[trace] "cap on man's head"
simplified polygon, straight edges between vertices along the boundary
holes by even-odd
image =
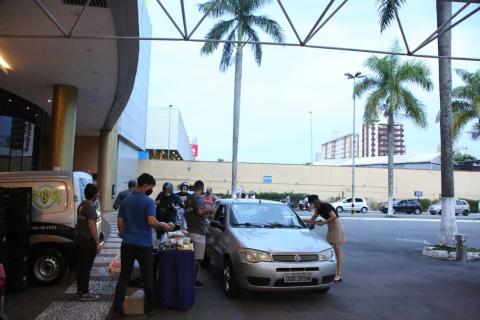
[[[203,181],[199,180],[197,180],[194,184],[194,188],[195,190],[199,190],[203,188],[204,188],[204,184]]]
[[[136,187],[136,183],[137,184],[135,180],[129,180],[128,184],[128,188],[130,189]]]
[[[309,195],[308,197],[308,201],[309,203],[313,203],[315,200],[319,200],[319,199],[318,195],[312,194],[314,195]]]

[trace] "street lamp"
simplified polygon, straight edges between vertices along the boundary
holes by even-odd
[[[356,72],[354,76],[350,73],[345,73],[345,75],[349,79],[353,79],[353,129],[351,143],[352,166],[352,215],[354,215],[355,211],[355,206],[354,208],[355,202],[355,150],[355,108],[356,98],[354,90],[355,90],[356,80],[357,78],[361,78],[365,77],[360,73],[362,72]]]
[[[311,164],[313,164],[313,119],[312,111],[309,111],[310,117],[310,142]]]
[[[169,118],[168,135],[168,139],[167,156],[167,160],[170,160],[170,147],[171,129],[171,119],[172,105],[169,105]]]

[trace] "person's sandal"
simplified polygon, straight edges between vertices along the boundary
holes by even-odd
[[[342,281],[342,277],[340,275],[336,275],[334,279],[334,282],[341,282]]]
[[[82,294],[80,295],[80,299],[83,301],[90,301],[97,300],[101,297],[98,295],[97,295],[90,293],[85,293],[87,294]]]

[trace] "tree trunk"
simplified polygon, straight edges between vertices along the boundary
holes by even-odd
[[[388,148],[388,210],[387,215],[393,215],[393,199],[394,177],[394,115],[392,111],[389,111],[388,118],[388,125],[387,129],[388,141],[387,140]]]
[[[235,195],[237,187],[238,155],[239,134],[240,112],[241,90],[242,72],[243,50],[243,45],[238,44],[236,52],[235,69],[234,97],[233,127],[233,134],[232,157],[232,197],[234,198],[237,196]]]
[[[440,124],[441,146],[441,181],[442,211],[439,244],[455,247],[455,234],[458,233],[455,215],[454,182],[453,163],[452,117],[451,101],[452,85],[452,72],[450,59],[439,59],[439,81],[440,103]],[[452,6],[451,2],[440,0],[436,0],[437,22],[437,28],[452,17]],[[449,31],[442,34],[438,39],[438,52],[439,56],[451,56],[451,32]],[[446,27],[451,26],[449,23]]]

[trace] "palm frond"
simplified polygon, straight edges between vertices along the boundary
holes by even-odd
[[[479,118],[479,122],[475,123],[472,127],[472,131],[468,132],[471,134],[472,138],[472,140],[476,140],[480,138],[480,120]]]
[[[275,21],[265,16],[256,16],[250,15],[245,17],[246,25],[253,25],[258,27],[267,34],[272,37],[273,40],[278,43],[285,41],[285,38],[282,27]]]
[[[419,60],[412,60],[404,63],[399,66],[397,73],[397,81],[401,82],[405,82],[413,84],[418,85],[427,91],[433,90],[433,83],[431,79],[431,72],[427,65]]]
[[[229,0],[211,0],[204,3],[198,5],[198,9],[203,13],[207,13],[210,10],[209,16],[213,18],[218,18],[228,13],[229,14],[234,15],[235,11],[235,1]],[[213,9],[211,9],[212,8],[213,5]]]
[[[454,138],[458,137],[458,136],[462,129],[464,127],[472,120],[477,118],[478,116],[475,112],[469,111],[464,111],[456,114],[455,115],[453,119],[453,129],[452,134]]]
[[[379,86],[379,81],[376,79],[369,77],[364,77],[356,84],[354,89],[354,93],[356,97],[361,97],[365,93],[370,90],[378,86]]]
[[[235,23],[235,18],[230,20],[223,20],[216,23],[206,36],[206,39],[213,40],[221,40],[229,31]],[[203,46],[201,50],[201,55],[208,55],[214,52],[218,47],[220,43],[218,42],[206,42]]]
[[[220,63],[220,68],[219,66],[220,71],[224,72],[231,66],[232,62],[233,49],[235,45],[231,42],[226,42],[223,47],[222,56]],[[237,28],[234,28],[230,33],[227,39],[232,41],[235,40],[235,39]]]
[[[407,117],[420,127],[425,128],[427,125],[425,107],[409,90],[403,89],[401,93],[402,97],[402,107]]]
[[[406,0],[377,0],[378,10],[380,17],[380,22],[381,32],[385,31],[385,30],[396,17],[395,16],[395,11],[399,11],[398,10],[405,1]]]
[[[262,48],[260,43],[256,43],[258,44],[252,44],[251,47],[255,60],[258,65],[261,65],[262,57],[263,53],[262,52]],[[245,34],[247,37],[247,41],[250,41],[259,42],[259,38],[257,34],[254,29],[253,29],[247,25],[245,28]]]
[[[248,15],[252,13],[256,10],[262,7],[267,4],[271,3],[272,0],[243,0],[241,2],[244,7],[244,13]]]
[[[382,88],[378,88],[377,90],[371,93],[367,99],[365,107],[364,116],[364,121],[367,125],[371,125],[379,120],[379,113],[385,113],[385,104],[384,102],[388,93]]]

